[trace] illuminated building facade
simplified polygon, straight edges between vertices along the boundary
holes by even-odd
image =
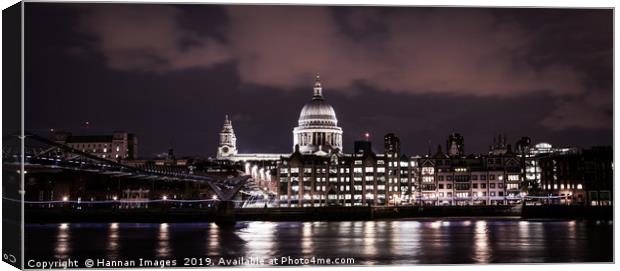
[[[67,132],[55,132],[52,139],[57,143],[66,145],[73,148],[95,156],[111,160],[131,160],[137,158],[138,143],[137,138],[134,134],[119,131],[109,135],[83,135],[77,136]]]
[[[574,154],[578,152],[578,149],[573,147],[569,148],[554,148],[551,144],[544,142],[538,143],[531,147],[531,139],[527,137],[522,137],[516,144],[516,150],[515,150],[523,165],[521,180],[527,185],[526,190],[537,190],[541,188],[542,169],[540,165],[540,158],[552,155]]]
[[[521,199],[520,180],[521,164],[509,146],[496,143],[489,155],[471,156],[459,156],[454,152],[449,152],[456,155],[450,155],[443,152],[440,145],[435,154],[420,158],[418,163],[420,168],[420,183],[417,198],[421,204],[438,205],[500,205],[510,203]],[[458,150],[454,145],[454,137],[450,136],[447,146],[447,150]],[[461,145],[464,141],[461,136],[457,143]],[[500,148],[505,148],[501,152]]]
[[[414,203],[414,191],[416,191],[417,161],[395,153],[381,154],[376,154],[372,151],[370,142],[357,142],[354,154],[334,153],[328,156],[320,155],[303,154],[297,149],[290,157],[286,157],[278,162],[276,180],[278,181],[279,207],[313,207],[339,205],[337,206],[370,206]]]
[[[223,127],[219,135],[219,140],[220,140],[217,152],[217,158],[220,159],[237,155],[238,152],[236,146],[236,135],[235,135],[231,120],[230,121],[228,115],[226,115]]]

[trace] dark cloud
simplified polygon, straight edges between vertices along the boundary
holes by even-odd
[[[395,131],[412,143],[413,152],[425,151],[428,140],[441,140],[453,130],[464,133],[476,150],[483,150],[493,133],[502,132],[553,139],[559,142],[611,142],[612,116],[612,10],[346,7],[296,6],[74,4],[38,4],[30,3],[28,38],[47,43],[46,51],[27,49],[37,67],[27,68],[27,73],[39,80],[31,84],[35,93],[54,86],[54,94],[34,103],[44,108],[47,101],[63,97],[78,100],[100,99],[115,101],[113,105],[75,105],[91,116],[67,116],[71,121],[101,115],[124,117],[123,121],[110,123],[108,129],[117,129],[121,125],[148,135],[160,130],[148,119],[155,118],[172,123],[170,129],[140,143],[160,146],[179,137],[176,129],[188,132],[185,149],[213,149],[223,114],[230,113],[235,121],[241,147],[247,151],[287,151],[290,147],[290,133],[300,108],[305,101],[315,73],[320,72],[328,96],[335,107],[345,132],[345,142],[354,140],[365,130],[372,130],[373,134]],[[41,118],[32,122],[41,127],[51,126]],[[54,66],[65,60],[73,65]]]
[[[517,16],[506,16],[488,9],[424,8],[383,8],[367,7],[345,8],[286,6],[229,6],[225,9],[228,20],[225,36],[226,43],[207,35],[199,35],[196,27],[184,27],[180,22],[186,11],[174,6],[154,5],[124,6],[118,5],[102,6],[90,4],[81,21],[83,30],[97,38],[95,45],[104,56],[110,68],[126,71],[170,71],[211,66],[235,60],[238,66],[238,72],[243,82],[288,89],[304,86],[315,72],[321,72],[331,88],[350,92],[355,81],[363,81],[381,90],[413,94],[440,93],[468,96],[500,96],[510,97],[535,93],[549,93],[556,97],[556,110],[549,116],[542,116],[540,123],[552,129],[561,129],[569,127],[588,128],[604,128],[612,120],[605,112],[611,108],[610,103],[600,103],[601,95],[611,96],[609,89],[593,90],[586,85],[586,71],[580,69],[576,64],[554,54],[556,48],[538,50],[541,41],[550,39],[563,40],[566,36],[573,42],[596,42],[609,36],[593,36],[599,31],[587,27],[589,22],[565,20],[547,22],[533,30],[522,24]],[[591,63],[608,56],[611,47],[604,47],[598,51],[571,52],[567,57],[579,63],[585,62],[574,54],[592,58]],[[570,99],[582,97],[586,104],[577,111],[570,110]],[[596,26],[601,22],[584,11]],[[528,9],[532,13],[544,13],[547,11]],[[181,47],[182,41],[190,41],[187,46]],[[210,24],[202,24],[201,28],[211,28]]]

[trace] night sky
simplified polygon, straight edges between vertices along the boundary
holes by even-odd
[[[173,147],[177,155],[214,156],[225,113],[232,117],[240,152],[292,152],[292,132],[302,107],[311,97],[315,74],[320,72],[325,98],[334,106],[344,137],[345,152],[351,152],[354,140],[362,139],[365,131],[370,132],[375,150],[381,151],[383,134],[394,132],[401,138],[403,153],[421,155],[445,142],[449,133],[458,132],[465,137],[465,153],[485,153],[497,133],[504,133],[511,144],[523,136],[530,136],[534,142],[544,141],[559,146],[578,146],[611,145],[613,140],[612,10],[435,8],[178,5],[80,4],[25,3],[25,55],[26,129],[48,136],[50,129],[71,131],[77,134],[108,134],[115,130],[124,130],[138,134],[140,157],[152,157]]]

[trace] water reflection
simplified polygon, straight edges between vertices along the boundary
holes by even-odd
[[[378,233],[376,228],[375,227],[378,223],[374,221],[366,221],[363,226],[363,238],[362,236],[363,244],[363,254],[367,256],[372,256],[376,254],[377,252],[377,248],[375,245]]]
[[[302,227],[301,242],[302,253],[305,255],[310,255],[314,251],[313,242],[312,229],[313,225],[311,223],[307,222],[303,223]]]
[[[490,263],[490,254],[491,252],[489,248],[489,244],[488,229],[485,221],[476,221],[475,225],[474,234],[474,261],[480,263]]]
[[[55,251],[56,257],[60,259],[64,259],[68,258],[71,251],[70,242],[71,242],[70,227],[69,223],[62,223],[58,225],[58,231],[56,237],[56,242]]]
[[[371,265],[375,264],[482,263],[564,262],[579,261],[611,261],[613,248],[613,226],[608,223],[589,223],[578,221],[543,221],[446,219],[440,220],[351,221],[345,222],[240,222],[235,229],[221,229],[212,223],[195,223],[127,224],[123,223],[27,225],[27,257],[38,257],[83,259],[106,255],[111,259],[146,258],[216,257],[254,257],[267,258],[287,256],[294,257],[350,257],[356,259],[356,264]],[[100,240],[106,243],[100,246],[93,246],[93,240]]]
[[[159,229],[158,238],[157,236],[158,243],[156,251],[156,255],[157,257],[166,258],[170,256],[171,248],[170,249],[169,231],[169,227],[168,223],[161,223]]]
[[[576,230],[577,224],[576,226],[577,222],[574,220],[567,222],[567,234],[566,239],[567,243],[569,250],[568,248],[567,254],[574,256],[575,252],[573,248],[574,248],[579,245],[578,244],[580,236],[578,236],[577,229]]]
[[[110,223],[109,228],[108,234],[107,247],[108,253],[106,253],[109,259],[110,259],[114,260],[118,258],[119,242],[119,227],[118,223]]]
[[[219,234],[218,227],[213,225],[209,225],[207,239],[207,245],[208,243],[207,251],[207,255],[217,255],[219,252],[220,243],[219,240]]]
[[[276,232],[276,227],[277,223],[271,222],[255,222],[257,223],[252,223],[245,229],[239,233],[239,237],[244,240],[249,244],[247,251],[248,255],[260,255],[266,252],[266,256],[272,257],[277,255],[272,255],[271,253],[275,248],[277,236],[275,236]]]

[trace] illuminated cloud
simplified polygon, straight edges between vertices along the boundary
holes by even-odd
[[[181,27],[179,20],[183,15],[180,10],[170,6],[160,5],[87,5],[80,19],[80,28],[83,32],[92,34],[95,38],[94,47],[102,53],[108,66],[112,69],[124,71],[161,72],[203,67],[208,67],[214,64],[225,62],[231,59],[229,51],[225,45],[210,37],[204,37]]]

